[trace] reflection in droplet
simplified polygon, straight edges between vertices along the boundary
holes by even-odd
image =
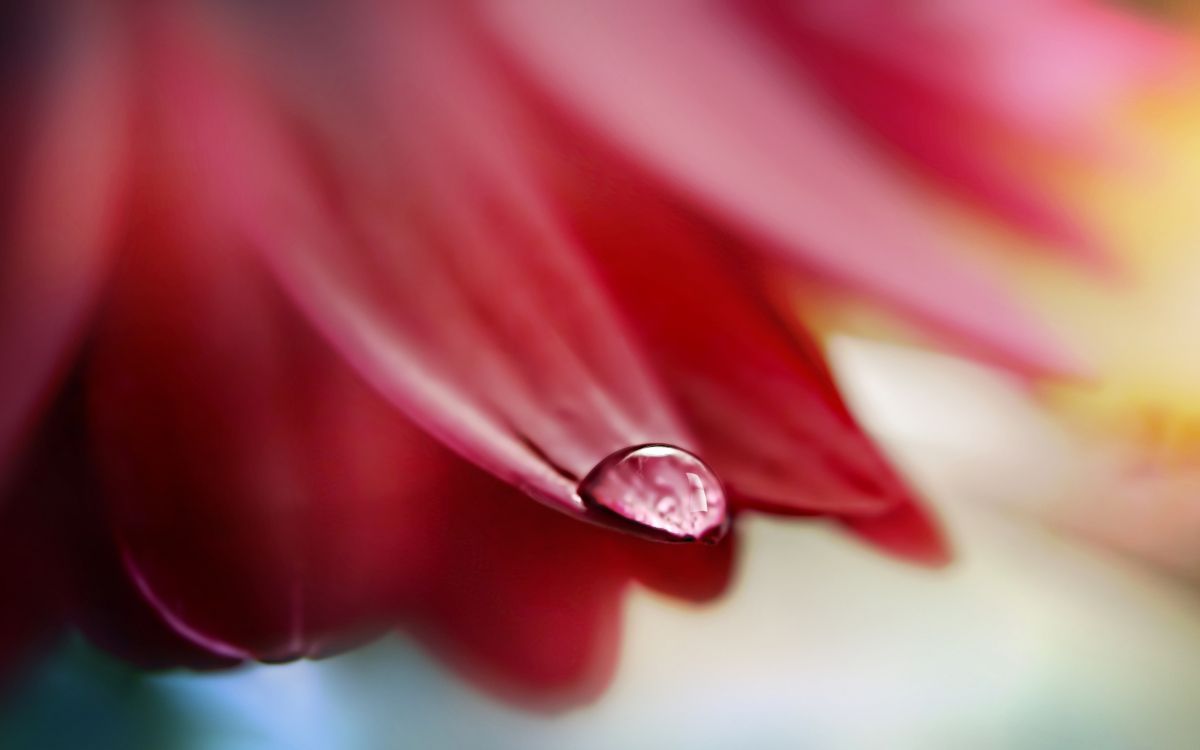
[[[585,503],[611,522],[611,514],[635,525],[635,530],[657,538],[673,541],[717,541],[727,529],[727,503],[725,494],[714,472],[698,458],[685,450],[670,445],[644,445],[621,450],[609,456],[592,470],[580,485],[578,493]]]

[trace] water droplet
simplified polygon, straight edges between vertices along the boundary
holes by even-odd
[[[661,497],[655,505],[656,512],[661,515],[671,515],[676,509],[678,504],[672,496],[667,495]]]
[[[658,538],[675,541],[715,541],[723,535],[727,527],[727,504],[725,494],[714,472],[694,455],[682,449],[667,445],[644,445],[624,449],[609,456],[596,466],[580,484],[579,495],[588,506],[610,522],[614,513],[620,525],[633,524],[638,531]]]

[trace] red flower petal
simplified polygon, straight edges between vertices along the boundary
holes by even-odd
[[[62,8],[28,10],[52,26],[52,41],[23,40],[53,50],[52,59],[40,62],[36,76],[45,93],[31,98],[20,81],[4,81],[2,130],[5,146],[3,170],[7,184],[0,211],[0,417],[0,480],[21,444],[34,411],[48,393],[93,304],[106,269],[110,235],[121,188],[121,165],[126,136],[124,62],[112,19],[103,4],[74,3]]]
[[[384,616],[397,595],[424,579],[427,561],[438,540],[440,474],[447,464],[442,452],[357,379],[289,310],[254,256],[217,218],[205,213],[190,184],[195,166],[177,141],[156,142],[153,124],[142,132],[147,161],[155,171],[140,184],[139,218],[113,281],[113,295],[96,336],[87,379],[92,440],[107,497],[108,517],[125,570],[141,595],[176,633],[212,652],[232,658],[287,659],[338,648],[348,626]]]
[[[205,650],[171,630],[137,592],[124,569],[102,509],[88,455],[82,390],[76,378],[61,392],[30,449],[0,515],[0,535],[10,539],[2,546],[18,561],[2,568],[13,576],[8,583],[0,582],[0,587],[20,585],[25,593],[22,605],[6,610],[21,617],[27,628],[26,642],[47,644],[64,622],[79,628],[92,642],[145,669],[181,666],[202,669],[231,666],[237,662]],[[26,656],[37,652],[25,646]]]
[[[366,100],[383,104],[362,109],[361,121],[344,120],[316,107],[297,110],[289,133],[198,44],[177,40],[164,45],[156,68],[163,74],[162,93],[176,110],[176,127],[192,132],[209,170],[214,200],[241,224],[297,304],[378,390],[445,443],[498,476],[563,509],[582,513],[575,486],[606,455],[632,445],[661,442],[687,447],[694,442],[669,408],[650,370],[599,288],[582,252],[557,225],[533,179],[514,115],[496,98],[484,67],[448,26],[440,10],[407,7],[376,25],[404,31],[401,39],[371,43],[375,29],[365,30],[369,58]],[[295,128],[309,134],[316,146],[305,153],[296,147]]]
[[[636,539],[621,539],[630,572],[642,584],[666,595],[700,603],[711,601],[721,596],[731,583],[736,560],[737,540],[736,530],[717,544],[683,545],[649,544]]]
[[[981,275],[957,261],[912,208],[903,183],[881,166],[871,148],[858,139],[829,105],[730,4],[673,2],[540,2],[499,0],[487,4],[490,24],[509,51],[532,71],[538,82],[647,169],[747,232],[749,236],[812,272],[887,300],[1017,368],[1038,372],[1075,369],[1062,350]]]
[[[253,260],[214,240],[202,223],[140,233],[115,281],[117,296],[98,334],[90,377],[93,430],[110,496],[109,514],[127,569],[159,616],[195,644],[236,657],[279,659],[320,651],[328,636],[364,611],[352,584],[378,601],[407,602],[406,611],[448,659],[503,694],[560,701],[595,694],[611,672],[622,591],[635,576],[675,595],[702,600],[717,595],[729,579],[730,547],[658,545],[584,524],[538,505],[400,425],[391,409],[341,368],[329,351],[296,326],[257,275]],[[122,613],[139,617],[122,629],[97,620],[106,613],[92,611],[88,623],[104,645],[151,665],[191,658],[170,648],[110,579],[100,591]],[[146,633],[155,638],[143,654],[130,638]]]
[[[94,505],[95,498],[79,498],[66,508],[72,515],[65,520],[63,532],[70,546],[69,553],[70,576],[67,587],[70,624],[76,628],[94,645],[142,669],[153,670],[181,667],[197,670],[209,670],[229,668],[242,662],[239,657],[214,652],[174,629],[142,594],[130,578],[107,519]]]
[[[731,540],[715,546],[656,544],[578,522],[530,502],[492,478],[464,465],[448,498],[456,518],[441,572],[419,604],[417,633],[470,676],[511,699],[555,703],[572,702],[594,697],[606,684],[615,665],[621,598],[633,576],[671,594],[701,600],[720,594],[730,579]]]
[[[447,559],[417,613],[417,632],[455,666],[491,689],[519,698],[581,699],[595,694],[608,679],[615,660],[622,590],[628,579],[612,539],[617,533],[594,528],[529,502],[509,488],[467,469],[474,476],[447,495],[462,521],[454,525],[454,542],[446,547]]]

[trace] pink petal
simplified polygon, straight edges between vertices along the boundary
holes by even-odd
[[[487,4],[488,22],[508,51],[531,71],[539,84],[642,166],[788,260],[827,279],[879,296],[1012,366],[1035,372],[1073,370],[1069,357],[977,271],[957,261],[911,206],[904,183],[888,171],[812,86],[734,10],[715,3],[557,2],[530,0],[496,0]]]
[[[50,48],[61,55],[50,61],[37,77],[44,96],[31,96],[17,85],[5,95],[6,162],[5,178],[11,185],[10,203],[2,207],[0,270],[0,480],[19,449],[37,409],[57,379],[96,298],[107,266],[111,232],[121,191],[126,109],[123,53],[113,20],[102,4],[79,4],[44,12],[63,25]],[[24,137],[7,129],[20,130],[18,122],[26,124]]]
[[[1104,272],[1111,270],[1113,262],[1099,242],[1057,199],[1012,165],[1014,148],[999,147],[995,125],[963,111],[963,101],[948,101],[905,77],[905,71],[863,60],[854,49],[846,49],[803,28],[787,36],[788,49],[798,57],[798,63],[814,73],[846,109],[907,156],[917,168],[928,171],[993,214],[1050,243],[1048,247]],[[788,28],[772,14],[774,31]],[[1087,133],[1082,126],[1077,133],[1081,140]]]
[[[895,76],[1000,125],[1061,148],[1076,149],[1093,141],[1096,118],[1144,86],[1171,75],[1183,58],[1184,41],[1131,12],[1094,0],[1016,0],[1000,3],[983,0],[900,0],[811,0],[778,5],[772,21],[802,35],[797,46],[816,42],[837,47],[860,65],[894,72]]]
[[[1012,165],[1032,143],[1061,154],[1111,157],[1119,145],[1101,131],[1111,109],[1180,66],[1182,43],[1134,16],[1095,3],[1054,0],[927,2],[892,2],[884,0],[813,2],[753,5],[764,34],[783,45],[789,56],[870,128],[911,157],[917,166],[933,172],[1000,217],[1052,243],[1052,247],[1105,271],[1113,264],[1081,222]]]
[[[378,390],[425,428],[472,461],[563,510],[583,512],[575,486],[604,456],[632,445],[663,442],[687,448],[693,441],[676,417],[586,262],[583,251],[559,228],[532,179],[518,120],[495,96],[486,70],[436,9],[404,7],[372,25],[401,34],[376,40],[377,28],[362,28],[369,62],[361,99],[347,93],[336,108],[307,107],[294,110],[291,125],[309,137],[307,152],[231,70],[214,63],[214,54],[190,39],[165,42],[157,66],[178,127],[196,140],[210,180],[211,200],[247,233],[293,300],[340,351]],[[301,70],[320,69],[319,62],[296,60]]]

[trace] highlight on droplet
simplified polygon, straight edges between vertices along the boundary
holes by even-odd
[[[728,506],[725,493],[715,473],[695,455],[678,447],[662,444],[649,444],[626,448],[612,454],[599,463],[579,485],[578,495],[600,520],[661,540],[683,542],[702,541],[717,542],[728,529]]]

